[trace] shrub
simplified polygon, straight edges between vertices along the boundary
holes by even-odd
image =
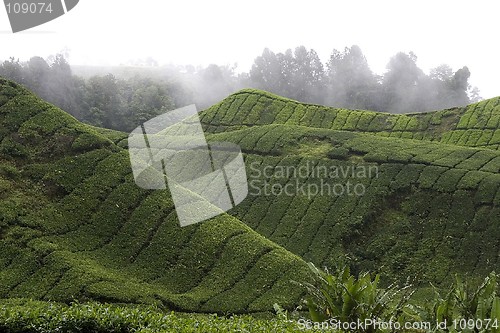
[[[322,124],[327,112],[324,108],[319,107],[315,107],[312,112],[314,112],[314,114],[311,120],[310,126],[319,128],[323,127]]]
[[[471,156],[467,159],[458,164],[456,167],[459,168],[471,170],[477,170],[493,159],[498,156],[498,153],[494,151],[488,150],[478,150],[475,154]]]
[[[336,117],[333,123],[332,128],[335,129],[342,129],[346,123],[347,120],[351,112],[350,110],[340,109],[339,109]]]
[[[72,148],[76,151],[85,151],[111,145],[111,141],[108,139],[100,135],[92,133],[82,133],[74,140],[72,144]]]
[[[334,121],[336,117],[336,112],[333,110],[329,108],[321,108],[322,112],[325,113],[324,117],[321,124],[321,127],[325,128],[329,128],[329,129],[333,128]]]
[[[355,130],[357,129],[357,125],[361,116],[361,112],[351,111],[343,127],[342,126],[342,130],[351,130],[349,131]]]
[[[312,320],[317,321],[324,321],[328,319],[335,319],[341,322],[355,322],[369,320],[388,322],[404,320],[407,309],[412,292],[408,285],[402,288],[392,285],[385,289],[379,287],[380,275],[373,276],[369,273],[361,273],[358,277],[352,276],[348,267],[337,269],[334,274],[318,269],[312,264],[308,264],[314,275],[314,282],[299,284],[307,289],[308,294],[305,302]],[[379,330],[369,326],[356,330],[356,332],[379,332]]]
[[[298,327],[296,322],[282,318],[262,318],[246,315],[225,317],[212,314],[185,314],[168,311],[157,306],[125,305],[115,305],[92,302],[86,303],[74,303],[68,305],[52,302],[42,302],[20,299],[0,302],[0,331],[11,333],[44,333],[55,332],[78,333],[126,333],[130,332],[151,333],[163,332],[192,333],[249,332],[304,332]],[[323,332],[315,329],[307,332]]]
[[[261,113],[260,118],[258,123],[262,125],[271,124],[273,124],[275,119],[279,112],[281,110],[285,107],[285,103],[281,101],[275,101],[270,99],[266,97],[262,97],[259,101],[263,103],[264,104],[264,108]]]
[[[242,105],[248,96],[245,94],[238,94],[240,95],[236,95],[228,110],[225,115],[221,118],[220,122],[223,124],[230,124],[237,113],[239,113]]]
[[[295,103],[291,102],[287,102],[285,106],[279,111],[274,121],[275,124],[285,124],[292,115],[294,111],[295,105]]]
[[[500,143],[500,130],[496,130],[493,134],[493,136],[490,141],[490,144],[493,144]]]
[[[443,297],[435,287],[435,297],[427,308],[427,315],[425,319],[431,322],[447,323],[446,332],[487,332],[496,333],[500,332],[500,298],[498,294],[498,276],[492,271],[479,286],[473,289],[468,281],[463,281],[457,276],[447,292]]]
[[[304,116],[300,119],[299,124],[299,125],[304,126],[311,126],[311,123],[314,116],[317,112],[318,107],[316,106],[307,106],[305,110]]]
[[[339,147],[333,147],[327,154],[327,156],[332,159],[337,159],[342,160],[346,159],[349,155],[349,150],[345,148]]]
[[[442,192],[454,192],[456,189],[458,183],[466,173],[466,170],[456,169],[451,169],[444,172],[435,183],[432,188]]]
[[[404,131],[410,121],[410,119],[408,116],[404,115],[401,115],[397,117],[396,123],[392,130],[395,131]]]
[[[409,164],[404,166],[400,173],[395,177],[394,182],[390,185],[394,189],[398,189],[408,187],[413,184],[417,183],[420,176],[424,167],[423,165],[415,164]]]
[[[490,172],[495,173],[499,173],[500,171],[500,156],[497,156],[497,157],[493,159],[482,167],[481,170],[482,171]]]
[[[7,136],[0,144],[0,153],[6,155],[6,156],[17,157],[26,157],[30,154],[29,153],[28,149],[23,145],[22,144],[15,141],[11,138]]]
[[[362,113],[359,121],[357,125],[357,129],[363,131],[367,131],[369,127],[370,124],[375,117],[377,113],[371,112],[366,111]]]
[[[286,124],[291,125],[299,125],[301,120],[305,115],[307,111],[306,106],[302,104],[296,104],[294,109],[290,117],[286,122]]]

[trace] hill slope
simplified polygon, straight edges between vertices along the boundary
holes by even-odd
[[[202,121],[209,132],[217,132],[261,125],[277,124],[292,125],[348,131],[363,132],[389,137],[436,141],[467,146],[498,149],[500,144],[500,97],[495,98],[464,107],[425,113],[403,114],[399,115],[366,111],[341,109],[302,103],[257,90],[246,89],[232,95],[208,109],[203,114]]]
[[[453,272],[481,275],[500,267],[500,203],[499,98],[466,107],[420,114],[397,115],[337,109],[300,103],[255,90],[246,90],[236,93],[200,114],[209,141],[229,141],[240,145],[244,153],[250,189],[250,195],[233,210],[209,221],[183,228],[179,228],[169,191],[141,190],[133,182],[126,145],[127,134],[84,125],[14,83],[0,79],[0,298],[29,297],[36,299],[64,301],[92,299],[119,302],[159,303],[173,309],[209,312],[247,312],[271,310],[274,302],[290,308],[299,302],[303,292],[289,281],[308,279],[305,259],[320,265],[349,264],[356,270],[380,271],[391,278],[414,276],[421,282],[445,282]]]
[[[253,231],[236,218],[225,214],[204,223],[183,228],[179,228],[169,191],[142,190],[134,184],[127,152],[105,137],[117,133],[96,130],[83,124],[14,83],[0,78],[0,298],[23,297],[44,300],[64,301],[92,299],[103,301],[158,303],[173,309],[208,312],[248,312],[272,310],[274,301],[289,307],[298,303],[303,292],[289,283],[290,279],[305,279],[308,273],[305,263],[299,258]]]
[[[439,283],[445,281],[454,272],[482,275],[500,267],[500,156],[498,149],[500,107],[498,98],[462,108],[420,114],[394,115],[364,111],[351,111],[304,104],[254,90],[243,90],[202,113],[202,120],[211,140],[238,143],[247,154],[246,162],[253,190],[245,202],[230,212],[258,232],[307,260],[329,266],[339,262],[348,262],[359,270],[375,270],[403,280],[408,276],[416,276],[418,281]],[[362,195],[338,194],[350,185],[359,184],[365,189]],[[376,170],[370,175],[338,174],[338,170],[370,170]],[[322,186],[328,190],[327,184],[340,190],[318,193],[313,191]],[[302,167],[306,174],[282,173],[290,167],[296,171]],[[314,173],[319,170],[337,170],[333,175]],[[301,190],[305,187],[317,194],[311,195]],[[292,189],[293,196],[284,192],[285,188]]]

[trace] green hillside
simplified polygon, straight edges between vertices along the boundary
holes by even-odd
[[[330,267],[344,257],[361,270],[383,270],[388,276],[405,278],[416,274],[422,281],[442,282],[453,272],[484,274],[498,267],[500,224],[500,152],[453,146],[439,143],[376,137],[363,134],[281,125],[266,126],[213,135],[212,140],[234,140],[248,153],[247,163],[258,163],[262,169],[270,166],[276,170],[291,165],[311,165],[328,168],[377,167],[379,172],[371,178],[354,179],[350,177],[331,179],[331,183],[346,184],[349,180],[362,183],[367,189],[363,196],[335,195],[324,194],[310,197],[303,195],[289,196],[285,195],[251,196],[231,213],[258,232],[307,260]],[[293,183],[293,177],[271,180],[261,175],[256,184],[271,183]],[[318,183],[318,179],[314,175],[297,180],[309,184]],[[268,155],[269,147],[276,144],[272,149],[274,155]]]
[[[482,275],[500,267],[500,223],[500,153],[497,149],[500,141],[500,97],[466,107],[420,114],[395,115],[365,111],[344,110],[304,104],[255,90],[244,90],[233,95],[204,112],[201,117],[210,139],[216,141],[231,141],[240,145],[247,154],[246,165],[259,165],[252,178],[260,189],[255,194],[264,193],[263,184],[279,184],[278,189],[297,182],[308,185],[322,185],[314,174],[298,177],[291,175],[268,177],[261,174],[263,170],[281,170],[289,166],[309,166],[310,170],[320,169],[377,168],[377,174],[358,179],[348,176],[327,180],[334,184],[356,181],[366,188],[364,195],[296,195],[251,195],[230,213],[258,232],[308,261],[327,266],[347,262],[359,270],[381,271],[389,277],[404,280],[410,275],[422,283],[447,281],[452,272]]]
[[[127,151],[119,147],[100,132],[119,140],[120,135],[110,131],[97,131],[38,98],[16,84],[0,78],[0,298],[28,298],[69,302],[73,300],[89,300],[159,304],[171,309],[206,312],[250,312],[271,310],[274,302],[290,307],[299,303],[303,291],[289,284],[290,279],[304,279],[308,273],[305,263],[299,258],[263,237],[232,216],[222,215],[207,222],[183,228],[179,228],[169,191],[142,190],[134,184]]]
[[[465,146],[499,149],[500,143],[500,97],[484,101],[465,107],[425,113],[392,114],[358,110],[339,109],[317,105],[301,103],[258,90],[246,89],[232,95],[204,112],[202,120],[205,124],[208,131],[216,132],[239,129],[259,125],[281,124],[303,126],[317,128],[368,133],[382,136],[409,139],[437,141]]]
[[[181,311],[246,313],[272,310],[274,302],[291,309],[300,302],[305,292],[289,281],[307,280],[309,276],[306,260],[321,265],[349,264],[355,271],[367,270],[379,272],[389,279],[405,280],[410,275],[423,284],[445,282],[453,272],[479,277],[500,268],[500,97],[466,107],[420,114],[395,115],[366,111],[337,109],[301,103],[256,90],[242,90],[199,114],[209,141],[229,141],[240,145],[244,154],[250,189],[249,196],[234,209],[207,222],[180,229],[169,191],[144,190],[135,185],[126,148],[127,134],[84,125],[14,83],[0,80],[0,298],[28,298],[68,302],[74,299],[116,302],[157,304]],[[322,186],[336,190],[326,193],[311,193]],[[273,193],[273,189],[291,189],[292,193]]]

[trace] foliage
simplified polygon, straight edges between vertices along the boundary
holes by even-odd
[[[110,69],[71,67],[62,54],[44,59],[36,55],[24,63],[12,57],[0,64],[0,75],[26,86],[42,98],[56,105],[80,120],[93,125],[128,132],[148,120],[165,111],[195,103],[199,109],[207,108],[232,93],[244,87],[255,87],[303,102],[334,106],[340,108],[363,109],[398,113],[427,111],[465,105],[479,100],[478,89],[470,87],[468,83],[470,72],[466,66],[454,72],[448,65],[439,66],[426,75],[416,66],[416,56],[412,54],[397,53],[388,63],[388,71],[382,76],[375,75],[370,69],[367,60],[359,47],[354,45],[341,52],[333,50],[326,64],[322,62],[315,50],[300,46],[278,54],[266,48],[255,60],[249,72],[237,74],[234,66],[219,66],[212,63],[206,67],[180,66],[160,66],[150,59],[140,67],[122,67]],[[492,127],[499,116],[495,116],[483,124]],[[229,121],[234,114],[232,110],[219,119]],[[367,120],[358,118],[356,113],[351,116],[362,124]],[[344,129],[350,129],[355,125],[349,121]],[[5,103],[6,99],[3,95],[0,99],[0,106]],[[437,124],[442,119],[432,119],[432,124]]]
[[[351,275],[348,267],[337,269],[333,274],[316,268],[313,263],[308,263],[314,275],[315,282],[302,284],[307,288],[308,293],[306,303],[312,320],[319,322],[332,319],[347,323],[367,322],[368,319],[377,322],[401,322],[405,320],[405,313],[411,294],[409,285],[402,288],[392,285],[384,289],[379,286],[380,275],[373,276],[369,273],[362,273],[357,277]],[[372,326],[367,326],[358,332],[378,332],[379,330]]]
[[[498,146],[478,135],[478,131],[496,131],[497,98],[471,106],[422,114],[395,115],[357,110],[338,109],[300,103],[258,90],[242,90],[200,114],[209,141],[230,141],[241,146],[248,167],[254,161],[261,169],[322,167],[338,172],[327,176],[304,175],[274,177],[262,174],[254,178],[295,189],[306,188],[306,192],[294,195],[252,194],[234,210],[198,225],[179,228],[170,192],[142,190],[135,185],[125,144],[127,134],[84,125],[11,81],[0,79],[0,94],[3,98],[0,117],[0,298],[22,297],[68,302],[72,300],[159,304],[174,310],[226,313],[270,311],[276,302],[288,311],[297,306],[304,290],[290,285],[289,280],[308,281],[310,273],[304,260],[331,267],[348,260],[353,271],[376,271],[383,278],[404,282],[408,276],[415,276],[416,281],[443,285],[452,273],[483,276],[498,265],[499,242],[500,160]],[[363,195],[308,194],[307,187],[320,185],[325,178],[330,186],[348,187],[349,182],[363,186]],[[371,174],[341,172],[354,169],[373,169]]]
[[[271,310],[277,300],[288,309],[297,304],[303,291],[283,284],[294,275],[306,276],[307,268],[302,260],[253,231],[236,218],[225,214],[199,225],[183,228],[179,227],[169,191],[147,191],[136,186],[133,178],[128,153],[114,144],[124,138],[113,131],[101,130],[82,124],[56,107],[43,102],[17,84],[0,79],[0,96],[7,96],[8,100],[0,109],[0,127],[5,129],[0,147],[0,278],[0,298],[26,297],[67,302],[76,299],[134,303],[165,304],[174,309],[226,313],[240,313]]]
[[[495,333],[500,332],[500,299],[497,280],[499,276],[492,271],[479,285],[475,286],[468,281],[464,281],[457,274],[454,281],[443,296],[438,289],[434,287],[435,296],[428,304],[424,313],[424,319],[434,323],[447,323],[446,327],[443,331],[437,328],[432,332],[473,332],[477,333],[482,332],[490,332]]]
[[[221,103],[209,108],[201,113],[201,120],[209,132],[221,132],[247,127],[252,124],[265,125],[278,124],[306,126],[306,127],[370,133],[381,136],[430,141],[439,141],[449,144],[492,149],[496,150],[500,143],[499,135],[500,131],[494,129],[498,122],[495,117],[500,116],[500,98],[495,98],[462,108],[456,108],[448,110],[400,115],[324,107],[320,108],[315,105],[301,103],[268,93],[252,89],[245,89],[233,94]],[[476,129],[477,124],[467,120],[475,109],[479,110],[483,124],[491,124],[492,127]],[[452,157],[442,156],[444,164]],[[221,118],[232,120],[221,122]],[[238,112],[233,108],[238,104]]]
[[[344,254],[353,259],[352,266],[359,270],[374,270],[380,268],[382,276],[404,281],[408,275],[415,276],[421,282],[443,283],[449,271],[463,273],[472,271],[476,274],[485,274],[492,266],[499,248],[494,239],[497,232],[498,209],[493,204],[499,190],[499,175],[494,172],[498,151],[446,145],[435,142],[387,138],[361,133],[351,133],[299,126],[272,124],[208,135],[208,140],[236,142],[247,155],[247,162],[250,166],[257,158],[260,169],[269,168],[276,170],[280,168],[322,165],[328,170],[353,167],[364,168],[377,166],[378,172],[370,177],[351,180],[364,184],[366,191],[361,198],[323,194],[296,198],[284,195],[269,195],[255,199],[239,217],[258,232],[298,255],[319,265],[328,265]],[[321,177],[260,177],[259,182],[309,186],[320,183]],[[337,177],[326,177],[327,183],[345,185],[350,178]],[[276,155],[269,156],[271,146],[281,147]],[[490,230],[488,238],[485,230]]]
[[[302,332],[294,321],[283,319],[270,319],[253,317],[248,315],[225,317],[215,315],[191,314],[168,312],[154,306],[135,306],[104,304],[92,302],[88,303],[73,303],[69,305],[51,302],[42,302],[20,299],[0,302],[0,331],[8,333],[44,333],[55,332],[76,333],[80,332],[85,333],[91,332],[100,333],[120,333],[131,332],[152,333],[171,332],[186,333],[235,332],[239,331],[252,332]],[[317,329],[309,332],[319,332]]]
[[[308,292],[305,300],[312,320],[318,322],[334,319],[338,322],[366,322],[367,319],[384,322],[399,322],[403,328],[405,323],[417,321],[421,323],[427,323],[431,325],[425,332],[462,332],[467,333],[500,332],[500,300],[497,280],[499,276],[492,271],[481,283],[473,282],[469,279],[464,280],[457,275],[449,288],[444,290],[433,286],[434,292],[433,297],[418,301],[411,297],[413,293],[408,286],[399,289],[393,285],[383,289],[378,286],[380,276],[362,272],[357,278],[351,275],[348,268],[337,269],[334,274],[317,269],[313,264],[309,263],[315,277],[313,283],[303,283]],[[378,328],[366,326],[355,332],[380,332],[391,331],[391,329]],[[279,311],[280,315],[285,316],[284,311]]]
[[[26,86],[31,89],[41,97],[54,104],[81,120],[91,124],[108,128],[130,131],[143,122],[174,108],[174,99],[178,99],[177,94],[181,94],[180,88],[164,80],[158,80],[148,79],[137,76],[125,79],[117,79],[111,74],[100,76],[95,75],[86,80],[73,74],[71,68],[62,55],[57,55],[50,64],[41,57],[32,57],[28,62],[24,63],[11,59],[0,64],[0,76],[4,76]],[[5,98],[1,97],[0,103],[5,104]]]
[[[287,50],[283,53],[276,53],[267,48],[255,60],[249,74],[249,80],[252,86],[303,102],[329,105],[344,108],[384,111],[394,113],[426,111],[466,105],[477,100],[477,87],[475,91],[468,83],[470,72],[466,66],[454,72],[448,65],[442,65],[431,70],[428,76],[416,65],[417,57],[411,52],[407,54],[400,52],[391,58],[387,66],[388,70],[384,75],[379,77],[372,72],[362,51],[357,45],[345,48],[343,52],[333,49],[325,69],[314,50],[308,50],[303,46]]]

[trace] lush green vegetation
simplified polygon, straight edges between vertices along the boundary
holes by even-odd
[[[242,313],[272,310],[275,301],[290,309],[298,303],[303,292],[287,283],[294,276],[307,277],[307,268],[304,262],[281,247],[263,237],[232,216],[222,215],[205,223],[183,228],[179,228],[169,192],[140,190],[133,181],[127,152],[113,143],[122,139],[115,132],[98,130],[84,125],[12,82],[0,80],[0,92],[7,100],[0,108],[1,139],[0,148],[0,282],[0,298],[21,297],[66,302],[91,299],[104,301],[157,304],[167,308],[188,311],[231,313]]]
[[[409,275],[416,275],[419,280],[440,283],[452,272],[472,272],[483,275],[494,268],[499,248],[496,241],[500,211],[498,207],[500,179],[497,151],[461,147],[432,142],[387,138],[362,134],[296,126],[268,125],[211,135],[209,139],[217,141],[229,140],[239,144],[248,153],[247,164],[254,165],[257,160],[260,171],[270,167],[274,170],[291,165],[323,166],[330,170],[357,167],[376,167],[377,172],[368,177],[332,177],[326,180],[331,184],[345,184],[349,181],[363,184],[367,192],[362,196],[317,195],[313,197],[277,195],[271,193],[263,198],[258,196],[248,198],[249,204],[243,204],[234,210],[234,214],[260,233],[300,256],[321,265],[331,266],[345,255],[352,259],[351,264],[359,270],[376,270],[389,277],[398,277],[403,280]],[[273,179],[250,170],[248,176],[258,184],[297,181],[308,186],[321,182],[318,178],[290,177],[283,179]],[[271,149],[266,137],[277,137]],[[324,145],[331,150],[320,149]],[[270,150],[276,153],[269,157]]]
[[[427,76],[416,64],[417,57],[412,53],[398,53],[391,58],[387,66],[388,72],[378,76],[372,72],[360,48],[355,45],[340,52],[334,49],[327,63],[322,63],[316,52],[301,46],[276,54],[267,48],[255,61],[249,73],[236,73],[234,66],[210,64],[206,67],[188,65],[182,66],[168,65],[160,67],[152,58],[127,66],[111,67],[70,66],[62,54],[42,58],[36,55],[24,63],[13,57],[0,63],[0,76],[7,78],[24,85],[46,101],[54,104],[82,121],[97,126],[129,132],[145,121],[165,111],[195,103],[200,109],[206,108],[244,87],[254,87],[303,102],[354,109],[363,109],[396,113],[417,112],[442,109],[470,104],[480,100],[478,89],[471,87],[468,81],[471,74],[467,66],[454,71],[447,65],[441,65],[431,70]],[[217,118],[225,123],[230,122],[246,98],[242,98],[236,103],[225,104]],[[345,129],[370,122],[373,115],[363,117],[356,113],[345,119],[337,119],[344,121]],[[310,122],[316,126],[323,121],[322,113],[313,112],[320,106],[312,106],[302,120],[293,118],[292,121]],[[408,124],[403,120],[394,130],[402,131]],[[265,100],[253,105],[259,109],[266,108]],[[276,104],[277,109],[285,106]]]
[[[241,129],[246,126],[279,124],[304,126],[310,128],[322,128],[336,130],[362,132],[387,137],[441,142],[451,144],[492,149],[497,150],[500,144],[500,133],[498,129],[500,120],[500,97],[484,101],[465,107],[425,113],[405,114],[398,115],[365,111],[340,109],[308,105],[257,90],[246,89],[232,95],[220,103],[206,110],[203,114],[202,120],[207,130],[214,133]],[[228,113],[238,115],[233,117],[220,116],[226,109],[229,105]]]
[[[409,302],[412,293],[409,285],[400,289],[394,284],[383,290],[379,285],[380,275],[373,277],[368,273],[363,273],[358,277],[351,275],[348,267],[339,269],[333,274],[319,270],[313,264],[309,264],[315,276],[315,282],[305,284],[308,290],[308,296],[306,302],[311,318],[317,322],[322,322],[332,318],[344,323],[371,322],[398,322],[403,327],[404,323],[414,320],[414,315],[407,313],[412,311]],[[370,333],[383,331],[372,325],[356,330],[357,331]]]
[[[309,291],[305,302],[309,310],[310,316],[314,321],[319,323],[328,322],[351,324],[356,323],[365,323],[350,329],[355,332],[369,333],[382,332],[488,332],[500,332],[500,295],[497,281],[498,275],[492,272],[481,282],[472,283],[457,276],[442,296],[442,290],[434,289],[434,295],[416,303],[412,297],[414,290],[412,286],[408,284],[401,288],[396,285],[392,284],[385,288],[380,286],[380,275],[373,276],[366,271],[357,276],[351,275],[348,267],[338,268],[333,274],[318,269],[313,264],[308,263],[314,274],[313,282],[303,284]]]
[[[154,306],[138,306],[91,303],[74,303],[69,306],[65,304],[18,299],[0,302],[0,331],[8,333],[50,333],[55,332],[80,333],[124,333],[128,332],[153,333],[161,333],[174,332],[178,333],[243,332],[303,332],[294,321],[275,318],[258,318],[247,315],[224,317],[215,315],[192,314],[188,315],[174,312],[166,312]],[[309,330],[309,332],[320,332],[320,330]]]
[[[379,288],[372,277],[403,284],[409,276],[414,280],[418,291],[427,290],[431,284],[447,288],[451,275],[468,276],[477,283],[499,267],[500,175],[500,152],[496,143],[500,110],[498,98],[461,108],[418,114],[398,115],[330,108],[300,103],[256,90],[245,90],[232,95],[200,114],[209,141],[228,141],[240,145],[245,156],[250,194],[242,203],[229,212],[202,223],[180,229],[169,190],[142,190],[134,184],[126,148],[126,134],[85,125],[12,82],[0,79],[0,296],[6,309],[18,306],[18,314],[9,313],[21,326],[36,319],[22,300],[17,306],[9,299],[30,298],[43,303],[29,303],[39,310],[53,306],[56,312],[84,311],[86,301],[148,305],[155,316],[167,316],[162,311],[232,314],[247,314],[274,311],[275,303],[290,313],[300,304],[307,290],[289,281],[293,280],[304,284],[314,280],[306,261],[321,267],[349,266],[354,275],[368,271],[375,274],[340,283],[359,283]],[[239,317],[235,324],[224,319],[212,325],[253,325],[253,318]],[[60,325],[59,319],[41,321],[37,326]],[[288,322],[279,322],[279,329],[289,330]],[[273,192],[273,189],[292,189],[293,193]],[[104,308],[92,303],[98,314]],[[75,300],[83,304],[67,308]],[[495,299],[487,306],[491,314]],[[80,319],[100,325],[98,320]],[[322,185],[330,191],[317,192]],[[200,322],[212,322],[206,315]],[[284,172],[303,169],[305,173]],[[485,138],[480,133],[494,133]],[[468,132],[466,140],[460,132]],[[258,322],[254,325],[275,325]]]
[[[421,312],[420,316],[432,322],[444,322],[448,324],[442,329],[451,332],[489,332],[496,333],[500,332],[500,297],[498,287],[498,275],[493,272],[476,286],[471,286],[470,281],[464,281],[459,276],[455,276],[455,279],[444,296],[439,290],[435,290],[435,297],[427,305],[425,310]]]

